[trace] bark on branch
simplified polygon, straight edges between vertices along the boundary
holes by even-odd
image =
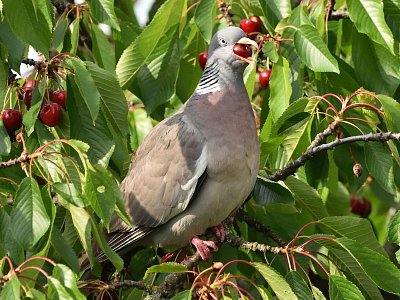
[[[268,180],[274,181],[285,180],[288,176],[292,175],[302,166],[309,160],[314,156],[324,151],[330,150],[340,145],[363,141],[364,142],[372,142],[376,141],[385,142],[391,140],[396,140],[400,141],[400,133],[385,132],[383,133],[371,133],[363,135],[353,136],[348,137],[336,140],[329,143],[319,145],[308,149],[298,158],[294,161],[290,163],[284,168],[267,177]]]

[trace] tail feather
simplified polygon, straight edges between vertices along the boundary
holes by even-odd
[[[119,253],[130,247],[134,246],[138,241],[150,233],[154,229],[146,227],[138,227],[134,228],[129,228],[107,234],[106,235],[107,242],[111,249],[116,252]],[[108,259],[104,252],[102,252],[100,248],[95,241],[93,242],[93,246],[95,258],[99,263],[103,263],[109,260]],[[80,266],[81,272],[84,273],[90,269],[90,262],[86,253],[81,259]]]

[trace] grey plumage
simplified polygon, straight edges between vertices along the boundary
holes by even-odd
[[[259,159],[259,147],[253,111],[243,81],[243,72],[247,64],[232,52],[233,45],[245,36],[244,32],[236,27],[228,27],[215,34],[209,47],[207,64],[202,77],[193,95],[176,114],[158,124],[146,137],[138,150],[127,175],[120,187],[125,197],[126,209],[135,226],[131,228],[115,215],[111,221],[108,242],[112,249],[119,251],[131,245],[146,243],[154,243],[162,247],[169,246],[179,247],[189,243],[193,236],[204,233],[207,228],[218,225],[239,207],[252,190],[257,176]],[[103,254],[98,257],[100,261],[106,259]]]

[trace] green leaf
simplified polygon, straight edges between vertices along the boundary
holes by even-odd
[[[390,28],[393,34],[395,39],[399,42],[400,40],[400,2],[396,0],[383,0],[384,6],[384,13],[386,21]]]
[[[321,291],[321,290],[316,287],[317,286],[312,285],[311,287],[313,295],[313,298],[316,300],[326,300],[326,297],[324,295]]]
[[[100,228],[99,223],[93,218],[91,218],[91,221],[93,233],[98,246],[99,246],[101,250],[111,262],[114,266],[118,272],[120,272],[124,265],[124,263],[122,259],[116,252],[111,249],[106,240],[104,234],[103,228]]]
[[[100,68],[95,64],[90,62],[86,62],[86,65],[92,77],[99,92],[101,97],[101,101],[104,106],[104,109],[108,112],[107,116],[108,120],[112,125],[113,129],[122,136],[126,136],[128,132],[128,124],[127,120],[128,108],[124,93],[123,92],[114,73]]]
[[[137,75],[138,89],[133,88],[133,92],[144,102],[146,110],[150,115],[156,108],[173,98],[175,94],[175,89],[179,66],[178,25],[174,25],[158,42],[157,47],[147,58],[147,65],[141,68]]]
[[[31,0],[21,0],[17,1],[11,0],[3,0],[4,12],[6,18],[12,30],[21,40],[30,44],[36,49],[43,53],[47,58],[50,49],[51,41],[52,23],[53,13],[49,8],[47,0],[38,0],[34,2]]]
[[[273,125],[271,129],[271,134],[279,136],[280,135],[289,128],[300,121],[306,118],[308,118],[311,116],[309,114],[310,108],[314,107],[316,102],[309,101],[310,99],[303,97],[290,104],[284,111],[280,117],[276,121]]]
[[[92,240],[91,236],[92,228],[90,220],[90,216],[84,208],[80,208],[72,205],[70,205],[69,209],[72,219],[74,227],[78,234],[79,238],[86,253],[87,253],[90,264],[92,266],[94,265],[94,261],[92,245]]]
[[[198,83],[200,78],[203,71],[200,66],[198,60],[196,58],[199,54],[207,49],[207,45],[204,39],[194,23],[192,22],[187,29],[189,32],[187,33],[188,37],[187,40],[186,45],[183,49],[182,54],[183,52],[180,62],[179,73],[176,85],[176,93],[180,100],[184,102],[192,95]]]
[[[315,220],[318,220],[328,216],[326,209],[317,191],[307,184],[293,176],[289,176],[284,182],[293,195],[295,200],[302,206],[312,215]]]
[[[270,112],[274,121],[278,119],[289,105],[290,98],[292,93],[292,89],[290,83],[289,65],[286,59],[282,57],[280,57],[279,61],[273,65],[270,81],[270,93],[269,102]]]
[[[319,240],[318,243],[326,247],[329,251],[329,257],[333,260],[335,264],[346,276],[350,280],[357,285],[363,294],[366,299],[377,300],[379,299],[384,300],[378,288],[370,278],[365,272],[356,259],[353,254],[349,252],[336,243],[324,241]]]
[[[58,255],[62,258],[75,273],[79,273],[79,266],[78,259],[72,247],[60,233],[60,230],[54,224],[53,229],[51,235],[51,244],[54,249]]]
[[[333,216],[331,217],[327,217],[320,220],[319,219],[319,223],[325,225],[323,228],[324,232],[329,234],[333,233],[337,237],[346,237],[352,239],[356,241],[362,245],[371,249],[387,257],[387,253],[379,243],[375,236],[374,231],[369,220],[357,217],[347,216]],[[326,230],[325,228],[330,229]]]
[[[200,1],[200,2],[196,9],[194,16],[194,20],[205,40],[209,44],[212,37],[213,29],[215,21],[217,4],[217,1]]]
[[[385,146],[384,144],[374,142],[372,143],[366,143],[364,147],[365,151],[365,157],[368,170],[370,174],[380,185],[384,189],[391,194],[395,193],[394,192],[393,187],[393,174],[391,170],[393,163],[391,153]]]
[[[145,278],[151,273],[183,273],[188,272],[188,268],[183,265],[178,263],[172,262],[168,262],[157,265],[154,265],[148,268],[146,272]]]
[[[400,120],[400,103],[393,99],[393,98],[383,95],[377,95],[378,98],[382,104],[383,109],[385,113],[384,116],[384,120],[389,130],[395,132],[400,132],[400,124],[398,120]]]
[[[85,200],[80,193],[75,187],[73,183],[59,182],[55,182],[54,184],[53,182],[53,187],[56,193],[60,196],[65,200],[79,207],[85,207],[86,205]]]
[[[352,240],[345,238],[336,239],[340,245],[354,257],[358,263],[369,277],[382,289],[388,292],[393,294],[400,295],[400,270],[386,257],[368,248],[362,246],[358,243]]]
[[[0,22],[0,42],[6,47],[8,54],[8,63],[13,70],[19,72],[21,63],[24,53],[26,45],[13,33],[8,23],[5,19]]]
[[[354,30],[352,37],[353,42],[352,49],[352,55],[357,79],[364,88],[374,91],[377,93],[383,93],[392,96],[399,85],[400,77],[400,57],[394,55],[381,45],[372,42],[366,35],[357,33]]]
[[[15,197],[14,207],[11,214],[11,219],[14,226],[14,238],[23,245],[25,249],[29,249],[36,244],[41,237],[46,233],[50,225],[50,219],[46,211],[37,181],[30,177],[26,177],[21,182]]]
[[[93,17],[100,23],[102,23],[106,24],[119,31],[120,27],[114,10],[114,0],[88,0],[86,1],[88,4]]]
[[[283,19],[289,17],[292,11],[291,10],[291,1],[289,0],[275,0],[273,1],[266,1],[271,10],[277,15],[279,19]]]
[[[100,113],[100,117],[96,120],[96,127],[90,122],[87,121],[91,118],[89,111],[75,82],[68,75],[67,80],[67,88],[68,92],[67,101],[67,110],[75,113],[70,114],[71,132],[71,138],[82,141],[90,146],[88,154],[92,162],[96,163],[104,157],[115,145],[113,141],[113,138],[109,132],[103,116]]]
[[[1,118],[0,119],[0,155],[7,155],[10,153],[11,147],[11,143],[10,138]]]
[[[6,209],[1,209],[0,212],[0,255],[4,256],[5,254],[9,255],[13,262],[20,263],[25,259],[25,252],[21,245],[15,238],[14,225],[11,221],[11,218],[5,210]]]
[[[356,300],[360,299],[361,300],[365,299],[359,289],[352,282],[341,276],[331,275],[329,278],[329,293],[330,299],[345,300]]]
[[[150,132],[153,127],[151,119],[143,108],[136,108],[128,113],[128,120],[130,128],[131,148],[136,150],[143,140],[146,135]]]
[[[400,211],[397,211],[396,213],[391,220],[389,225],[388,228],[388,240],[393,243],[400,244]]]
[[[191,292],[190,290],[185,290],[183,291],[182,291],[174,295],[171,299],[172,300],[190,300],[192,299]]]
[[[5,284],[5,285],[1,290],[1,299],[14,300],[19,300],[21,299],[20,294],[21,284],[19,280],[16,276],[12,276],[11,280],[8,280]]]
[[[66,287],[64,287],[62,283],[57,279],[52,276],[47,277],[48,284],[48,288],[47,299],[51,299],[60,300],[66,299],[71,300],[69,299],[74,299],[68,292]]]
[[[106,228],[108,228],[112,215],[113,215],[116,202],[114,191],[114,184],[113,180],[108,172],[105,168],[100,165],[94,165],[92,169],[92,167],[88,169],[84,190],[85,194],[90,200],[92,206],[97,215],[104,221]]]
[[[54,47],[59,53],[62,52],[62,51],[64,44],[65,35],[68,29],[69,23],[67,19],[66,19],[64,15],[62,15],[58,21],[53,33],[52,43],[52,47]]]
[[[265,43],[262,48],[262,52],[269,58],[272,63],[277,63],[279,59],[279,56],[276,45],[274,41],[269,41]]]
[[[65,52],[69,52],[73,54],[75,54],[76,53],[79,41],[79,34],[80,20],[81,19],[77,18],[71,23],[70,27],[71,33],[70,45],[69,45],[66,47],[65,43],[64,46],[63,51]]]
[[[170,28],[180,22],[182,7],[184,7],[185,0],[168,0],[161,6],[150,23],[137,38],[122,54],[117,64],[116,71],[121,85],[124,89],[129,85],[137,74],[138,71],[149,63],[149,57],[156,51],[158,51],[158,46],[156,41],[161,37],[163,37]]]
[[[257,71],[256,65],[257,64],[253,63],[246,67],[244,74],[244,78],[243,78],[248,96],[249,96],[249,99],[252,99],[255,83],[256,75],[256,69]]]
[[[367,34],[371,39],[377,43],[382,45],[388,49],[393,55],[394,53],[393,46],[394,42],[392,33],[386,23],[384,18],[383,7],[383,2],[379,0],[347,0],[347,6],[349,13],[350,18],[354,23],[359,32]]]
[[[314,27],[310,25],[304,24],[297,30],[294,36],[294,44],[297,52],[301,58],[304,63],[312,70],[316,72],[330,72],[339,73],[339,69],[338,64],[335,58],[333,57],[328,48],[319,35],[318,30]]]
[[[90,27],[93,44],[92,47],[92,51],[99,66],[111,72],[115,71],[115,64],[116,66],[114,50],[110,45],[109,41],[103,31],[96,24],[92,23]]]
[[[69,294],[72,299],[81,300],[87,299],[86,298],[80,291],[77,286],[77,283],[76,276],[67,266],[59,264],[58,264],[53,268],[52,278],[54,278],[58,280]],[[50,290],[49,293],[50,295]]]
[[[45,94],[46,84],[45,80],[41,80],[36,88],[33,90],[30,109],[25,113],[23,115],[23,124],[25,125],[28,136],[33,132],[35,124],[38,118],[39,112],[42,106],[44,94]]]
[[[294,204],[294,200],[292,194],[288,190],[278,183],[259,177],[258,176],[254,189],[253,194],[254,192],[254,197],[258,204],[263,205],[268,205],[278,203]]]
[[[77,86],[82,97],[86,105],[89,110],[90,114],[93,124],[94,124],[97,118],[99,111],[100,99],[100,95],[97,89],[94,81],[89,72],[86,68],[83,62],[79,59],[73,57],[71,60],[72,66],[75,74],[74,78]]]
[[[282,299],[287,300],[294,299],[292,300],[298,299],[288,283],[285,280],[280,273],[279,273],[271,267],[265,264],[257,262],[252,262],[251,264],[263,277],[267,282],[270,287],[274,292],[278,299]]]
[[[285,278],[286,280],[289,284],[298,298],[300,300],[312,300],[313,298],[312,293],[309,288],[303,277],[297,272],[296,271],[292,271],[287,274]]]

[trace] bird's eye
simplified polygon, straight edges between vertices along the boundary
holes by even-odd
[[[227,41],[223,38],[220,39],[220,44],[223,46],[227,46],[228,42],[227,44]]]

